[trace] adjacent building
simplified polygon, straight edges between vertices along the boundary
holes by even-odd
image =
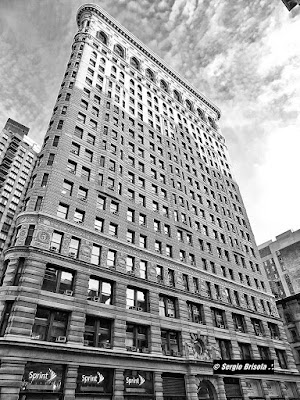
[[[277,236],[275,241],[271,240],[258,246],[260,254],[272,292],[277,300],[278,299],[288,297],[300,292],[300,230],[294,231],[289,230]]]
[[[9,243],[13,230],[15,218],[18,212],[21,208],[22,201],[26,191],[37,156],[38,146],[30,139],[27,136],[29,129],[23,125],[9,118],[0,134],[0,254]]]
[[[0,298],[1,315],[0,332],[0,374],[1,398],[8,400],[56,399],[73,400],[176,400],[258,398],[290,399],[299,397],[299,375],[263,269],[238,186],[232,176],[225,142],[218,125],[220,110],[103,10],[99,6],[88,4],[81,7],[77,14],[78,31],[75,36],[70,57],[40,154],[25,199],[23,212],[19,214],[12,246],[6,251]],[[227,376],[213,375],[212,359],[274,359],[275,375]]]

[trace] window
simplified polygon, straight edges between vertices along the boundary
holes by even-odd
[[[216,339],[220,352],[222,361],[223,360],[231,360],[232,358],[231,342],[229,340],[217,339]]]
[[[116,236],[117,238],[118,232],[118,225],[113,223],[110,223],[109,226],[109,235],[114,236]]]
[[[51,251],[60,252],[62,243],[63,235],[62,233],[55,231],[54,231],[52,235],[52,237],[50,245],[50,249]]]
[[[276,354],[280,368],[285,369],[287,369],[288,368],[287,363],[286,352],[283,350],[275,349]]]
[[[245,325],[246,327],[245,323],[244,316],[239,314],[234,314],[233,312],[232,317],[233,317],[234,329],[238,332],[246,333],[244,332],[246,332]]]
[[[156,274],[157,282],[159,283],[163,283],[164,278],[163,273],[163,267],[159,265],[157,265],[156,268]]]
[[[55,155],[56,154],[50,153],[48,158],[47,165],[48,165],[52,166],[54,161]]]
[[[31,335],[32,338],[45,341],[51,341],[53,342],[58,341],[65,342],[68,323],[68,313],[61,311],[43,307],[38,305],[37,309]]]
[[[69,256],[77,258],[78,256],[80,243],[80,239],[74,238],[76,237],[71,237],[71,240],[69,246]]]
[[[189,286],[188,275],[184,274],[182,274],[182,278],[183,282],[184,290],[189,291]]]
[[[148,351],[148,327],[142,325],[138,325],[129,323],[127,323],[126,328],[126,334],[125,343],[126,349],[130,351],[134,351],[138,350],[139,352],[143,352]]]
[[[130,287],[128,287],[126,291],[126,308],[129,309],[146,312],[147,310],[147,296],[146,291]]]
[[[143,235],[140,235],[139,242],[139,246],[142,248],[147,248],[147,237]]]
[[[54,136],[53,143],[52,142],[53,147],[57,147],[59,142],[60,137],[58,136]]]
[[[49,175],[50,174],[44,173],[42,178],[41,187],[43,187],[43,188],[47,186]]]
[[[176,356],[180,355],[179,350],[180,352],[179,339],[179,332],[175,331],[162,329],[161,332],[161,337],[162,353],[165,355],[169,355]]]
[[[42,204],[43,198],[42,196],[38,196],[36,201],[34,211],[40,211]]]
[[[225,312],[222,310],[214,308],[212,308],[212,315],[214,326],[216,327],[225,329],[226,328],[225,319]]]
[[[4,307],[1,318],[0,331],[0,337],[2,337],[5,335],[9,320],[10,315],[12,310],[13,302],[11,301],[6,301]]]
[[[87,168],[83,166],[82,168],[81,177],[84,179],[89,181],[90,179],[90,169]]]
[[[176,311],[176,301],[175,299],[164,295],[160,295],[159,298],[159,315],[161,316],[173,318],[177,318]]]
[[[47,263],[42,286],[42,290],[50,291],[51,292],[64,294],[71,295],[73,294],[74,272],[68,271],[61,268],[55,265],[49,264]]]
[[[277,325],[273,323],[268,322],[268,326],[270,331],[271,338],[274,339],[280,339],[280,334],[279,330],[278,325]]]
[[[74,216],[74,222],[78,224],[82,224],[83,223],[85,214],[84,211],[77,209],[75,209]]]
[[[134,222],[135,218],[135,211],[132,209],[128,209],[127,212],[127,221],[130,222]]]
[[[187,302],[188,318],[192,322],[204,324],[204,315],[203,306],[198,304]]]
[[[113,287],[111,282],[95,277],[90,277],[87,298],[88,300],[92,300],[105,304],[109,305],[112,304],[112,292],[113,294],[112,287]]]
[[[135,261],[134,257],[130,256],[127,256],[126,259],[126,271],[129,272],[134,272]]]
[[[139,268],[139,277],[143,279],[147,279],[147,261],[141,260],[140,259]]]
[[[238,343],[239,347],[240,354],[240,358],[244,360],[251,360],[252,358],[251,346],[250,344],[242,343]]]
[[[84,336],[84,345],[88,346],[106,348],[111,348],[111,322],[109,319],[99,318],[92,316],[87,315],[86,318]]]
[[[166,255],[170,257],[172,257],[172,246],[170,245],[166,245]]]
[[[97,201],[96,208],[100,210],[105,210],[106,202],[106,198],[102,197],[103,196],[98,196]]]
[[[29,225],[27,235],[25,241],[25,246],[29,246],[30,245],[32,241],[35,228],[35,225]]]
[[[101,246],[94,244],[92,246],[91,258],[90,262],[93,264],[98,265],[100,265],[101,259]]]
[[[108,250],[107,257],[107,267],[114,268],[116,264],[116,251],[112,250]]]
[[[130,230],[128,230],[126,234],[126,238],[127,242],[133,244],[135,241],[135,232]]]
[[[263,360],[267,360],[271,359],[270,352],[269,348],[264,346],[257,346],[258,348],[259,354],[261,359]]]
[[[251,322],[256,336],[264,336],[264,332],[263,328],[262,321],[259,320],[255,318],[251,318]]]

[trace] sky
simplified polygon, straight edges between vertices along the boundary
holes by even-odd
[[[297,178],[300,171],[300,49],[299,41],[300,29],[300,6],[288,12],[281,0],[96,0],[92,2],[102,7],[221,109],[222,116],[219,124],[228,146],[234,176],[240,188],[257,244],[262,243],[289,229],[295,230],[300,228],[300,182]],[[9,116],[30,128],[30,137],[40,144],[43,140],[70,55],[73,38],[77,30],[76,19],[77,9],[86,2],[79,0],[0,0],[0,130]]]

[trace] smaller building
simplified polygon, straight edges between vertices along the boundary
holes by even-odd
[[[38,145],[31,139],[27,137],[29,129],[23,125],[9,118],[6,123],[4,128],[0,133],[0,253],[9,244],[15,218],[19,211],[28,186],[33,168],[37,159]]]
[[[292,349],[297,368],[300,372],[300,293],[281,299],[277,300],[276,304],[280,315],[284,323],[284,328],[286,332],[288,342],[289,342]]]
[[[298,293],[300,293],[300,230],[294,231],[289,230],[277,236],[275,241],[271,240],[258,246],[260,255],[274,296],[278,299],[288,297]]]

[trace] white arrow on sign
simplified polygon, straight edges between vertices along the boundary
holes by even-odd
[[[139,374],[140,383],[139,384],[140,386],[144,384],[143,383],[145,382],[145,379],[140,375]]]
[[[98,378],[98,384],[99,384],[104,380],[104,376],[99,372],[97,372]]]

